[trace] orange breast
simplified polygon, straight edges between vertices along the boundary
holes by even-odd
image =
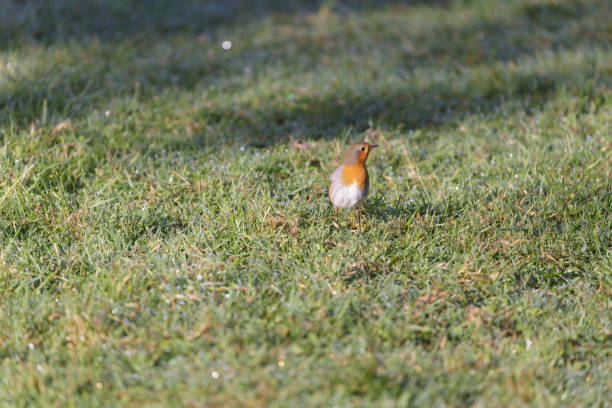
[[[346,186],[350,186],[356,182],[358,187],[362,189],[365,188],[366,184],[368,181],[368,173],[366,167],[359,163],[351,165],[345,165],[342,171],[342,184]]]

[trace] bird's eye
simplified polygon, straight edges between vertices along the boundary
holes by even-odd
[[[362,146],[361,151],[365,151],[365,147],[363,147]]]

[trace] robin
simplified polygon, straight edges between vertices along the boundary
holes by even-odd
[[[359,206],[367,196],[369,187],[369,176],[365,163],[371,150],[379,145],[362,142],[353,143],[347,150],[341,164],[333,173],[330,178],[331,182],[329,189],[329,199],[337,212],[337,208],[355,208],[356,215],[358,222],[358,231],[361,232],[361,226]]]

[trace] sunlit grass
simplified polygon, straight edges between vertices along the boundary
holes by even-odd
[[[610,7],[606,1],[417,2],[413,5],[388,2],[378,7],[352,2],[283,5],[270,0],[256,8],[243,2],[187,2],[172,6],[157,0],[137,18],[123,2],[96,2],[75,9],[73,1],[12,3],[0,17],[0,217],[0,403],[8,406],[159,405],[200,406],[606,406],[611,390],[612,169]],[[348,141],[365,139],[381,145],[370,158],[371,194],[365,205],[364,233],[358,236],[352,212],[333,214],[325,195],[328,179]]]

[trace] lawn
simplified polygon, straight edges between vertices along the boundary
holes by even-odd
[[[544,406],[610,407],[612,399],[612,5],[609,0],[305,1],[33,0],[3,0],[0,9],[0,405],[11,407],[120,406],[253,407]],[[369,156],[370,195],[364,205],[361,235],[352,211],[333,212],[326,195],[328,180],[347,144],[362,139],[381,145]]]

